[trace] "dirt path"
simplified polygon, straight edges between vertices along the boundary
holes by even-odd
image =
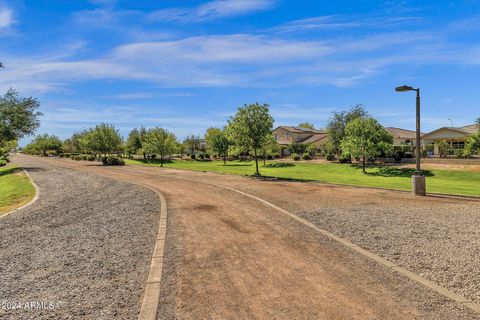
[[[42,159],[49,162],[118,179],[150,186],[165,194],[169,207],[169,216],[165,265],[158,319],[370,319],[475,319],[477,315],[462,307],[345,248],[285,215],[255,200],[231,191],[210,186],[202,182],[220,181],[225,184],[262,189],[262,183],[241,177],[132,166],[120,167],[106,167],[60,159]],[[330,192],[331,198],[344,194],[346,189],[336,188],[337,192]],[[295,199],[295,192],[290,191],[282,198],[286,201]]]

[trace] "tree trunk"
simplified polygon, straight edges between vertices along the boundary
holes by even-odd
[[[258,150],[254,149],[254,153],[256,168],[256,175],[260,175],[259,171],[258,162],[257,151]]]
[[[362,172],[365,173],[366,173],[366,168],[365,170],[366,164],[366,160],[364,156],[362,159]]]
[[[163,154],[160,154],[160,157],[161,167],[163,167]]]
[[[223,157],[224,165],[226,165],[226,156],[224,153]]]
[[[146,154],[147,153],[143,152],[143,157],[145,161],[146,159]]]
[[[266,157],[264,154],[263,159],[263,163],[265,167],[266,164]]]

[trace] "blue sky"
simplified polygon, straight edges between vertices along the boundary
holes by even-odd
[[[53,133],[65,138],[77,131],[103,121],[113,123],[126,135],[130,129],[141,125],[166,127],[181,138],[190,133],[201,134],[210,126],[222,126],[238,107],[252,102],[269,103],[277,125],[294,125],[306,120],[322,128],[333,111],[344,110],[360,102],[386,126],[414,128],[414,93],[394,93],[394,86],[408,84],[422,88],[423,132],[450,125],[451,118],[455,126],[471,124],[480,114],[480,38],[480,1],[386,1],[238,0],[186,1],[56,0],[0,0],[0,60],[7,67],[0,71],[0,91],[14,87],[23,95],[39,97],[44,115],[39,133]]]

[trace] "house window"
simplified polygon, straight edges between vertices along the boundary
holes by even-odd
[[[274,136],[275,140],[278,140],[278,134],[275,134]]]

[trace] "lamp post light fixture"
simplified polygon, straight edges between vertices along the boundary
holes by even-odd
[[[410,86],[404,85],[405,86],[395,87],[396,92],[416,91],[416,148],[415,152],[416,156],[416,169],[414,174],[412,177],[412,190],[414,195],[421,196],[426,196],[426,184],[425,177],[421,170],[421,146],[420,142],[421,138],[420,127],[420,88],[414,88]]]

